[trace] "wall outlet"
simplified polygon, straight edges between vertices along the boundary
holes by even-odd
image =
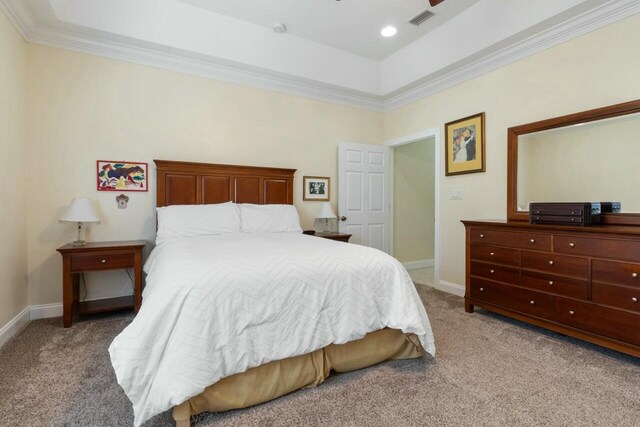
[[[463,198],[463,191],[461,190],[451,190],[450,196],[450,200],[462,200]]]

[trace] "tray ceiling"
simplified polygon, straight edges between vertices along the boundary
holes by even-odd
[[[405,22],[429,6],[426,0],[110,0],[0,0],[0,6],[27,41],[145,64],[237,83],[379,111],[393,109],[611,23],[640,12],[640,1],[634,0],[448,0],[432,9],[437,15],[416,28]],[[384,40],[379,34],[381,27],[392,24],[398,27],[398,36]],[[271,28],[277,21],[286,24],[288,31],[278,35]]]

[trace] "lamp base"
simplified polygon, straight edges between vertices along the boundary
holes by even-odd
[[[73,247],[81,247],[86,245],[86,241],[82,240],[75,240],[77,241],[73,241],[72,244]]]

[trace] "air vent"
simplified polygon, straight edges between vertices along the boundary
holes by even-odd
[[[418,26],[420,25],[432,17],[436,15],[429,10],[425,10],[410,20],[409,23]]]

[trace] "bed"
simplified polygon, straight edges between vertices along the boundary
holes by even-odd
[[[134,320],[112,343],[109,350],[117,380],[133,404],[136,427],[157,414],[172,408],[177,426],[189,426],[190,416],[203,412],[237,409],[268,401],[301,388],[321,384],[331,371],[344,372],[363,368],[390,359],[414,358],[436,353],[428,317],[406,270],[397,260],[377,250],[302,234],[293,203],[293,169],[204,164],[156,160],[157,171],[158,243],[145,264],[147,279],[142,307]]]

